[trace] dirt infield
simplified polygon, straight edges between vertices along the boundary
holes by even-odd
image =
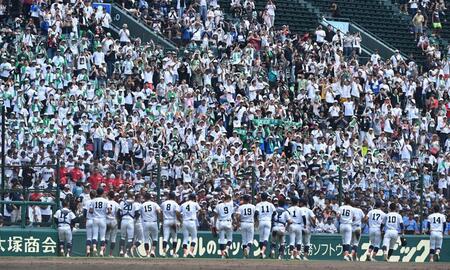
[[[421,269],[446,270],[450,269],[450,264],[440,263],[435,263],[431,265],[428,263],[397,263],[375,262],[355,262],[333,261],[281,261],[268,259],[264,260],[248,259],[249,260],[235,259],[226,260],[214,259],[135,259],[113,258],[53,258],[10,257],[6,258],[0,258],[0,269],[29,270],[47,269],[50,270],[99,270],[103,269],[112,270],[142,270],[146,269],[159,270],[166,270],[179,269],[183,270],[200,269],[228,270],[233,269],[259,270],[268,269],[286,269],[307,270],[311,269],[344,270],[392,269],[410,269],[419,270]]]

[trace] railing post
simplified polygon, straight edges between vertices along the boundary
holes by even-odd
[[[157,180],[156,178],[157,194],[157,203],[160,204],[161,204],[161,173],[160,154],[158,150],[156,157],[156,161],[157,165],[156,170],[156,174]]]
[[[420,180],[419,184],[420,188],[420,208],[419,212],[420,232],[421,234],[423,231],[423,209],[424,205],[423,194],[424,184],[423,171],[420,167],[419,173],[420,171]]]
[[[25,228],[26,222],[26,211],[28,207],[28,206],[26,203],[20,206],[21,208],[21,227],[24,228]]]
[[[255,201],[256,191],[256,187],[255,189],[256,181],[256,175],[255,168],[253,165],[251,174],[252,180],[251,188],[252,190],[252,204],[255,205],[256,199]]]
[[[338,178],[339,182],[338,189],[338,201],[340,207],[342,204],[342,196],[343,192],[342,187],[342,174],[340,166],[338,166]]]
[[[1,187],[2,191],[1,196],[1,200],[5,200],[5,195],[3,191],[5,190],[5,183],[6,179],[5,172],[5,161],[6,151],[5,153],[6,147],[5,143],[6,139],[6,135],[5,120],[6,122],[4,103],[2,98],[0,99],[1,113],[1,122],[2,120],[1,127],[1,135],[2,139],[1,144],[1,150],[2,154],[1,159]],[[4,208],[3,206],[0,212],[4,215]]]
[[[58,155],[56,163],[56,179],[55,179],[57,184],[56,193],[56,204],[52,209],[52,214],[51,221],[52,227],[55,227],[54,218],[53,220],[53,215],[56,213],[57,209],[61,207],[60,196],[60,159]]]

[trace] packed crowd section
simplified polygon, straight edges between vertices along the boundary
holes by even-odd
[[[0,78],[7,121],[6,164],[29,167],[6,169],[5,186],[16,190],[39,188],[49,191],[24,197],[17,191],[7,194],[6,200],[25,200],[54,201],[55,178],[60,175],[61,199],[72,198],[72,209],[81,215],[83,200],[91,189],[102,187],[123,197],[129,189],[142,194],[149,192],[156,195],[158,185],[154,172],[160,159],[162,200],[173,189],[181,203],[192,192],[196,192],[203,208],[210,214],[223,194],[231,194],[237,204],[241,195],[266,191],[274,197],[304,197],[320,219],[316,231],[335,232],[335,212],[338,208],[339,172],[341,173],[343,194],[359,202],[362,210],[369,210],[376,200],[399,204],[403,216],[416,222],[413,232],[419,232],[419,202],[421,175],[424,183],[424,217],[433,203],[438,203],[448,212],[450,160],[450,130],[449,65],[445,51],[433,59],[432,69],[421,72],[416,64],[397,53],[389,59],[383,59],[375,52],[366,64],[359,60],[358,42],[346,47],[344,34],[319,27],[314,33],[292,33],[287,25],[279,29],[274,27],[276,3],[269,1],[263,13],[256,13],[253,0],[232,0],[240,24],[226,21],[217,1],[138,1],[137,10],[131,1],[124,1],[123,7],[143,17],[155,29],[177,37],[185,48],[178,53],[168,52],[152,44],[142,44],[139,38],[131,37],[126,25],[120,30],[118,39],[114,39],[109,29],[111,18],[103,9],[94,9],[89,1],[65,2],[50,2],[41,1],[30,6],[30,12],[14,19],[5,14],[2,21]],[[31,206],[29,217],[31,221],[49,220],[50,207]],[[11,205],[4,208],[4,220],[20,220],[19,207]],[[200,225],[200,229],[208,229],[210,220],[206,215]],[[52,166],[58,160],[61,166],[58,173]],[[32,165],[50,165],[37,169]]]

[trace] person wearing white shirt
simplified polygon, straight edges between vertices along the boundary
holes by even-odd
[[[184,252],[183,257],[187,258],[189,256],[194,258],[194,251],[196,244],[197,239],[198,213],[201,209],[200,205],[196,201],[196,194],[192,193],[188,195],[188,201],[182,204],[180,208],[181,209],[181,213],[183,220],[183,229],[182,227],[183,235],[183,250]],[[188,249],[189,237],[191,238],[189,252]]]
[[[348,117],[352,117],[354,114],[355,106],[353,101],[351,100],[347,100],[349,101],[345,101],[343,105],[344,105],[344,116],[350,118]]]
[[[272,225],[272,216],[276,209],[274,205],[268,201],[269,194],[265,193],[260,194],[261,202],[256,205],[256,215],[258,220],[259,226],[258,231],[259,229],[259,237],[260,257],[264,259],[266,256],[265,252],[267,247],[267,243],[269,238]]]
[[[121,30],[119,32],[119,39],[122,46],[126,46],[124,45],[131,41],[130,38],[130,32],[128,28],[127,24],[123,24],[123,26]]]
[[[388,261],[393,253],[395,244],[396,244],[398,237],[398,231],[399,227],[403,236],[404,225],[403,227],[403,219],[401,215],[397,211],[397,207],[396,203],[391,203],[390,207],[390,212],[385,216],[385,220],[384,222],[386,229],[383,240],[383,245],[384,261]]]
[[[214,210],[214,227],[217,231],[219,235],[219,244],[222,258],[228,258],[229,255],[228,252],[231,247],[232,241],[233,228],[232,223],[232,216],[234,212],[234,206],[230,195],[226,194],[224,197],[223,202],[218,204]]]
[[[276,7],[272,0],[268,0],[266,7],[266,9],[270,19],[270,25],[273,26],[274,26],[275,14]]]
[[[340,207],[337,215],[339,219],[340,225],[340,232],[342,236],[343,256],[346,261],[351,261],[352,259],[349,254],[351,249],[350,247],[352,236],[352,224],[354,220],[354,210],[351,204],[351,200],[347,197],[344,201],[344,205]]]
[[[386,214],[381,210],[382,204],[380,201],[376,201],[374,209],[370,210],[364,220],[368,221],[369,229],[369,235],[370,245],[368,251],[367,257],[366,257],[368,261],[373,261],[379,249],[381,241],[381,234],[383,230],[384,222]]]
[[[440,207],[437,203],[433,208],[434,213],[428,216],[428,229],[430,236],[430,251],[429,258],[430,262],[439,261],[440,257],[440,254],[442,246],[443,237],[446,227],[446,220],[447,220],[446,216],[440,213]]]
[[[352,225],[352,239],[351,243],[352,247],[352,257],[354,261],[358,260],[358,248],[361,237],[362,232],[361,231],[362,221],[365,216],[364,212],[359,208],[356,207],[355,206],[353,210],[354,214],[354,219]]]
[[[320,45],[324,43],[326,35],[326,33],[323,29],[321,25],[317,28],[317,29],[315,33],[316,35],[316,42]]]
[[[161,205],[163,224],[163,251],[161,255],[164,257],[166,256],[168,249],[168,244],[169,238],[172,238],[172,246],[173,252],[172,256],[175,258],[179,256],[176,254],[177,239],[177,226],[178,228],[177,222],[183,223],[182,222],[180,208],[178,204],[175,200],[177,195],[173,192],[169,192],[168,200],[164,201]]]
[[[301,247],[302,241],[302,232],[304,228],[306,222],[306,218],[302,210],[298,205],[298,200],[295,196],[291,200],[292,206],[287,209],[289,216],[288,222],[289,224],[289,238],[290,240],[289,251],[291,254],[291,259],[296,259],[300,260]]]
[[[246,259],[250,253],[251,246],[253,242],[254,238],[254,226],[255,206],[250,203],[251,199],[250,195],[246,194],[242,197],[243,203],[238,209],[236,219],[242,235],[242,245],[244,256]]]
[[[94,65],[98,67],[102,65],[106,64],[105,59],[105,54],[102,50],[102,45],[98,45],[97,49],[98,50],[94,52],[92,56],[92,61],[94,64]]]
[[[141,219],[143,228],[144,240],[144,245],[147,257],[155,257],[155,252],[157,244],[158,236],[158,217],[161,213],[161,209],[159,205],[151,200],[152,196],[147,192],[144,196],[145,201],[142,205],[140,210],[141,212]],[[150,237],[152,241],[151,252],[150,250]]]
[[[72,228],[71,228],[73,221],[76,217],[74,213],[69,209],[69,202],[64,200],[62,204],[63,208],[56,211],[54,215],[54,220],[55,218],[58,228],[58,232],[60,249],[60,253],[63,257],[65,253],[64,247],[66,246],[67,252],[66,251],[67,257],[70,257],[70,253],[72,248]]]

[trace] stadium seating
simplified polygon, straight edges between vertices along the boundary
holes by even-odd
[[[348,0],[338,0],[334,1],[328,0],[305,0],[307,1],[319,9],[324,15],[330,15],[330,5],[334,2],[338,5],[340,12],[340,17],[345,18],[349,18],[359,24],[378,37],[392,46],[409,56],[413,56],[418,62],[423,62],[424,58],[423,58],[420,50],[416,47],[416,43],[414,40],[414,36],[410,34],[409,27],[409,22],[403,18],[398,13],[384,5],[378,1],[368,0],[360,0],[356,1]],[[284,15],[279,14],[281,18]],[[284,2],[280,1],[279,5]]]

